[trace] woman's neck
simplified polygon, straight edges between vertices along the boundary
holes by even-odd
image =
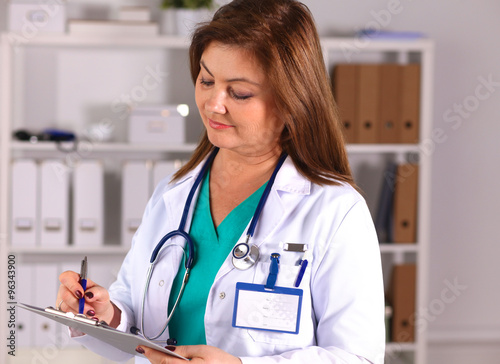
[[[243,201],[270,179],[281,153],[278,150],[258,156],[242,156],[231,153],[226,150],[220,150],[213,163],[210,174],[210,202],[212,217],[216,228],[230,212]]]
[[[238,154],[228,150],[221,149],[217,155],[212,165],[212,175],[218,180],[222,179],[228,182],[248,183],[253,184],[252,181],[261,180],[267,181],[271,175],[281,154],[281,150],[275,149],[263,154],[250,156]]]

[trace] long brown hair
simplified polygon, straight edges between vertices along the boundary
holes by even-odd
[[[217,42],[228,45],[240,47],[254,54],[269,78],[278,111],[285,125],[279,141],[281,148],[289,154],[299,172],[314,183],[331,185],[346,182],[354,186],[335,103],[324,62],[319,38],[312,15],[306,5],[294,0],[235,0],[217,10],[212,21],[201,25],[195,30],[189,51],[192,81],[196,84],[200,69],[200,60],[204,51],[211,42]],[[175,174],[175,179],[184,175],[202,161],[213,147],[205,132],[190,161]]]

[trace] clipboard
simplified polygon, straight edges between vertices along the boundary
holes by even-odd
[[[188,361],[186,358],[150,341],[138,335],[129,334],[115,329],[102,322],[98,322],[94,320],[87,318],[82,315],[76,315],[70,312],[67,313],[50,307],[44,309],[21,303],[17,303],[16,306],[20,307],[53,320],[67,326],[78,330],[110,345],[120,350],[136,356],[145,357],[134,350],[140,345],[149,347],[174,357]]]

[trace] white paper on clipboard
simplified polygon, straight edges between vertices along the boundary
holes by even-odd
[[[35,313],[44,316],[69,327],[71,327],[108,344],[120,350],[136,356],[145,356],[135,351],[135,348],[140,345],[149,347],[164,353],[187,361],[187,359],[178,354],[147,340],[140,336],[123,332],[110,327],[97,325],[79,321],[73,318],[58,315],[48,312],[41,308],[21,303],[16,303],[17,306]]]

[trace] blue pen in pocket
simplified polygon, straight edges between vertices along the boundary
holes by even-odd
[[[87,256],[85,256],[85,257],[82,261],[81,266],[80,277],[80,281],[79,281],[83,289],[83,294],[82,298],[79,299],[79,314],[83,314],[84,310],[85,302],[85,292],[87,284]]]
[[[297,289],[299,287],[303,278],[305,272],[308,265],[308,262],[310,258],[310,254],[312,254],[308,251],[306,251],[300,263],[300,267],[298,275],[294,285]]]

